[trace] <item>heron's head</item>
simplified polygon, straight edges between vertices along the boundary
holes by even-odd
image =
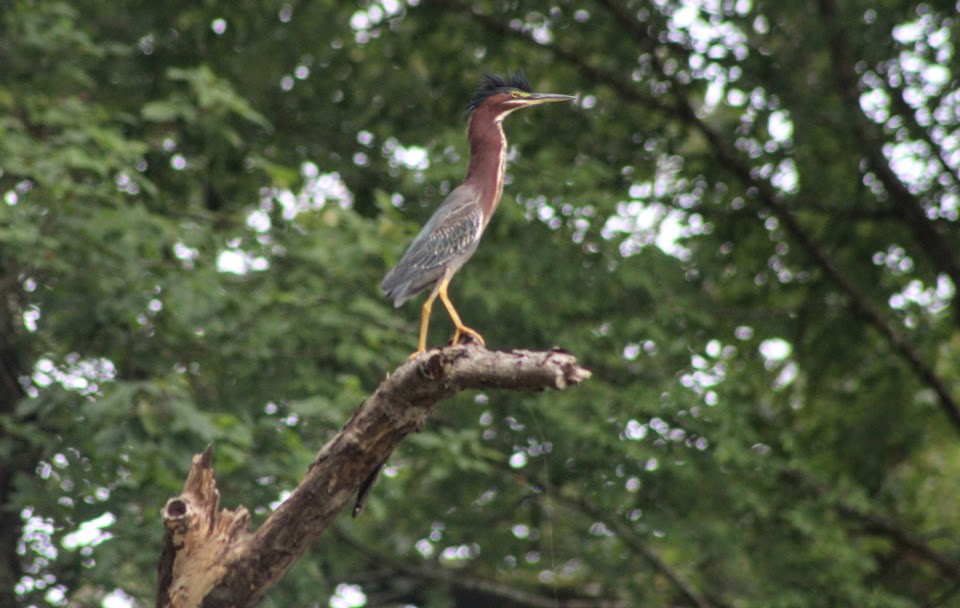
[[[537,93],[532,92],[530,83],[522,71],[517,71],[506,76],[494,75],[487,75],[468,106],[468,112],[473,113],[483,110],[491,112],[497,122],[501,121],[508,115],[518,109],[553,102],[571,101],[577,98],[573,96],[559,94]]]

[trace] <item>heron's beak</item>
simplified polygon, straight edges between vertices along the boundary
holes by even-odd
[[[524,99],[527,105],[537,105],[547,103],[569,101],[575,101],[577,97],[568,95],[558,94],[532,93],[527,96]]]

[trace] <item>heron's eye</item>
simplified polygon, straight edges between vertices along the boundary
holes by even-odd
[[[512,98],[518,98],[519,96],[520,95],[516,92],[512,92],[511,95]]]

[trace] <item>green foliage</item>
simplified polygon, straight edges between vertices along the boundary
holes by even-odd
[[[462,173],[467,158],[463,109],[481,73],[523,67],[537,90],[580,95],[580,103],[519,112],[505,121],[512,156],[505,196],[479,250],[450,287],[459,312],[495,349],[565,347],[595,372],[591,382],[563,394],[460,394],[394,453],[359,520],[341,520],[271,593],[265,606],[326,605],[341,583],[360,584],[370,605],[509,605],[470,582],[553,598],[614,598],[629,606],[945,606],[957,603],[957,432],[946,413],[958,397],[957,230],[957,21],[951,3],[573,2],[176,3],[12,2],[0,15],[0,493],[4,525],[20,524],[23,550],[0,548],[1,602],[94,605],[120,588],[140,605],[150,605],[162,531],[156,513],[182,485],[193,454],[212,444],[224,505],[247,505],[259,524],[368,393],[414,347],[420,311],[413,304],[396,311],[377,292],[380,278]],[[442,345],[453,327],[437,307],[429,342]],[[106,536],[74,534],[107,513]]]

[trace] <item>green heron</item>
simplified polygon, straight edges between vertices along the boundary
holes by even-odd
[[[439,296],[455,326],[453,344],[457,344],[463,335],[469,335],[484,344],[484,339],[478,332],[464,325],[450,299],[447,290],[451,279],[473,254],[501,198],[507,153],[507,140],[501,125],[506,116],[519,109],[546,103],[575,100],[575,96],[532,93],[530,84],[522,71],[506,76],[487,75],[468,106],[469,118],[467,130],[470,152],[467,174],[462,184],[451,192],[425,225],[398,263],[383,279],[380,288],[397,307],[428,288],[433,288],[423,305],[418,346],[411,358],[425,351],[430,315],[434,300]]]

